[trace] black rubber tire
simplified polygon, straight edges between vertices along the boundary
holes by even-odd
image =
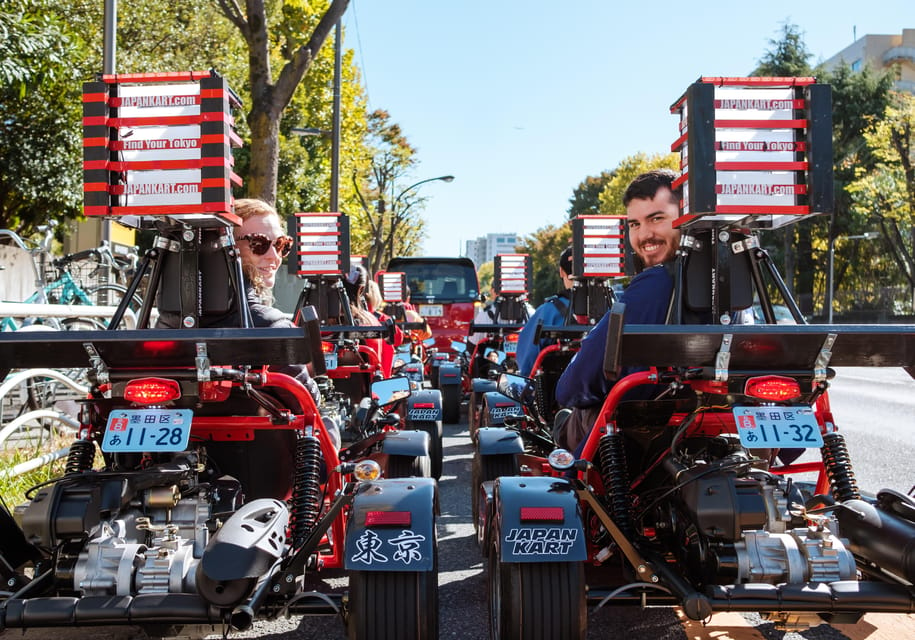
[[[510,454],[481,455],[479,451],[475,451],[471,470],[472,514],[478,543],[484,556],[488,554],[488,546],[483,521],[482,506],[481,502],[482,494],[480,487],[483,482],[490,481],[502,476],[513,476],[518,475],[519,469],[516,457]]]
[[[442,421],[447,424],[457,424],[460,420],[460,411],[462,396],[461,385],[447,385],[441,388],[442,398]]]
[[[556,638],[585,640],[587,634],[587,609],[585,591],[584,565],[580,562],[519,563],[502,563],[499,545],[501,532],[495,526],[487,566],[487,578],[489,593],[490,637],[494,640],[550,640]]]
[[[469,398],[468,409],[468,429],[472,439],[480,425],[480,421],[483,395],[472,391]]]
[[[437,569],[429,572],[355,571],[350,573],[349,584],[349,598],[348,639],[353,640],[433,640],[438,638],[439,617],[437,575]]]
[[[385,478],[431,477],[431,461],[429,456],[416,456],[390,455],[388,458],[387,466],[385,473]]]
[[[431,462],[431,476],[437,480],[441,478],[443,467],[443,434],[442,421],[419,421],[409,423],[409,428],[423,431],[429,434],[430,441],[429,448],[429,458]]]
[[[87,289],[87,294],[94,304],[116,306],[120,304],[127,292],[127,288],[121,285],[113,284],[104,284]],[[143,304],[143,300],[138,294],[134,294],[132,297],[128,307],[134,314],[139,314]],[[127,328],[125,323],[122,321],[118,328]]]

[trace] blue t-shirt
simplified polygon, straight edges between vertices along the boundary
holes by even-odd
[[[556,398],[561,406],[582,408],[596,405],[603,402],[612,385],[603,374],[603,362],[610,316],[609,311],[582,341],[580,349],[558,381],[556,389]],[[634,278],[619,299],[626,305],[623,324],[665,324],[674,281],[664,265],[657,265],[641,272]]]
[[[560,304],[555,304],[551,298],[539,306],[519,333],[516,356],[520,375],[529,376],[539,354],[542,349],[554,342],[551,338],[541,338],[539,344],[535,344],[533,338],[537,324],[541,322],[545,326],[557,326],[565,324],[565,310],[570,302],[564,293],[554,297]],[[558,307],[563,306],[562,312]]]

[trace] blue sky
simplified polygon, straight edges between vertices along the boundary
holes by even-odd
[[[614,168],[622,158],[638,152],[666,152],[676,136],[676,119],[668,109],[699,76],[743,76],[752,71],[787,21],[800,27],[814,63],[827,59],[866,34],[900,34],[904,27],[915,28],[915,4],[912,0],[755,2],[704,0],[692,3],[667,1],[614,3],[604,0],[558,2],[506,0],[352,0],[344,19],[345,47],[354,49],[372,109],[387,109],[417,149],[420,162],[412,182],[452,173],[454,183],[432,182],[419,188],[427,198],[425,255],[451,256],[463,253],[464,241],[489,233],[514,232],[525,236],[544,226],[563,224],[572,191],[584,177]]]

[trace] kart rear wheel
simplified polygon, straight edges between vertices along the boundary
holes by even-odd
[[[484,557],[489,551],[486,535],[485,525],[488,520],[482,510],[485,508],[481,487],[483,482],[491,481],[501,476],[517,476],[519,472],[517,461],[514,455],[510,454],[482,455],[479,451],[475,451],[472,463],[471,475],[472,511],[477,539]]]
[[[428,433],[430,438],[429,457],[431,461],[431,476],[437,480],[441,478],[443,466],[443,434],[442,421],[423,421],[410,423],[410,427]]]
[[[427,572],[383,572],[358,571],[350,573],[348,636],[350,640],[433,640],[438,638],[439,617],[438,606],[437,569]]]
[[[388,459],[385,478],[431,477],[431,462],[429,456],[420,456],[390,455]]]
[[[449,424],[457,424],[460,420],[460,410],[462,395],[461,385],[446,385],[441,387],[442,397],[442,422]]]
[[[548,640],[554,638],[585,640],[587,632],[584,568],[582,562],[502,563],[499,548],[500,532],[494,527],[491,549],[488,560],[490,635],[491,639],[534,640]]]

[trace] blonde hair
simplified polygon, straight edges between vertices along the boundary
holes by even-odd
[[[364,296],[370,311],[374,311],[378,309],[382,306],[383,300],[379,285],[373,280],[369,280],[366,286]]]
[[[279,222],[279,214],[273,206],[263,200],[251,198],[235,199],[234,212],[243,222],[257,216],[275,216]],[[272,305],[274,299],[272,289],[265,286],[262,278],[257,269],[256,265],[242,261],[242,269],[245,277],[249,280],[262,304]]]

